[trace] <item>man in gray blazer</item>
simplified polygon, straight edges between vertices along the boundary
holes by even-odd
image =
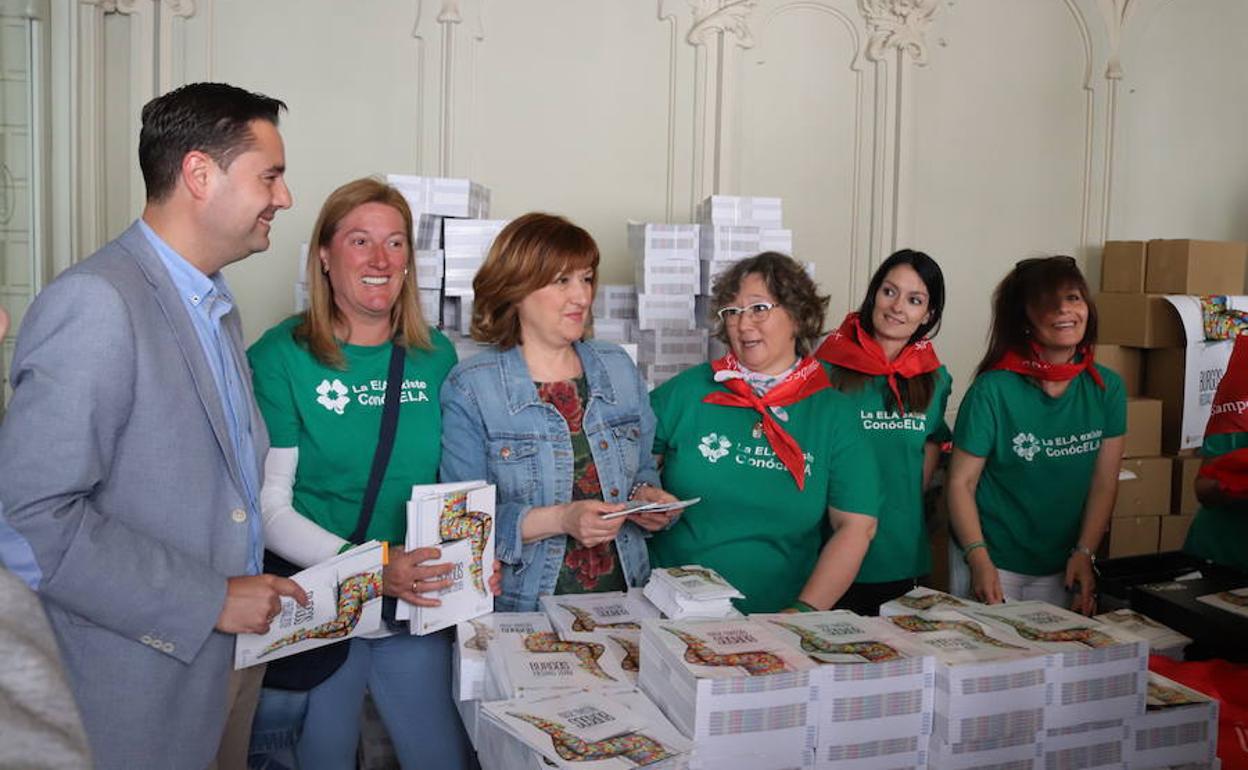
[[[282,102],[223,84],[188,85],[151,101],[144,109],[138,154],[148,195],[142,217],[116,239],[57,278],[34,300],[20,329],[12,372],[14,395],[0,431],[0,560],[39,593],[54,631],[98,768],[204,768],[214,763],[230,708],[245,679],[231,672],[235,633],[266,631],[283,595],[307,602],[294,582],[261,573],[263,547],[258,494],[267,434],[254,404],[237,313],[220,271],[224,266],[268,247],[271,219],[292,203],[284,178],[284,147],[276,126]],[[241,765],[237,752],[220,764]]]

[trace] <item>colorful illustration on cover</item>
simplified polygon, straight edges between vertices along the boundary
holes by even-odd
[[[368,572],[351,576],[338,585],[337,614],[333,619],[313,628],[300,630],[276,640],[263,649],[256,658],[262,658],[281,648],[309,639],[327,640],[345,637],[353,631],[359,621],[365,604],[369,601],[381,596],[382,586],[382,577],[380,572]]]
[[[468,510],[467,505],[468,491],[447,495],[439,521],[439,537],[444,541],[470,538],[473,557],[469,570],[474,585],[481,594],[486,593],[483,571],[484,552],[490,533],[492,521],[490,516],[482,512]]]
[[[715,653],[707,642],[692,634],[664,626],[665,630],[677,637],[687,646],[684,655],[686,662],[696,665],[713,666],[738,667],[745,669],[746,673],[751,676],[769,675],[792,670],[782,658],[770,652],[758,651],[723,654]]]
[[[641,733],[633,732],[594,742],[588,742],[571,733],[560,723],[525,713],[508,712],[509,716],[526,721],[550,736],[555,750],[563,760],[572,762],[597,761],[614,758],[624,758],[640,766],[654,763],[675,756],[659,742]]]
[[[598,661],[607,649],[603,644],[595,642],[561,641],[554,632],[537,632],[524,637],[524,646],[527,651],[538,653],[570,652],[575,655],[581,668],[596,677],[611,681],[617,680],[604,671]]]

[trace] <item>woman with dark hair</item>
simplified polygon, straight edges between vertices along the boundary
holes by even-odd
[[[655,428],[646,388],[629,356],[617,345],[586,338],[597,277],[599,250],[589,233],[560,216],[530,212],[503,228],[474,279],[472,337],[493,347],[454,367],[441,392],[443,419],[441,481],[484,479],[497,485],[496,552],[502,563],[502,594],[495,603],[498,611],[537,611],[540,595],[618,590],[645,584],[650,569],[644,541],[647,532],[668,525],[678,511],[610,516],[623,510],[625,501],[674,502],[675,498],[658,488],[659,479],[650,450]]]
[[[939,459],[940,445],[950,434],[944,416],[952,381],[929,340],[939,327],[945,299],[944,277],[937,263],[924,252],[904,250],[892,254],[875,272],[859,310],[848,314],[841,326],[826,339],[815,355],[830,365],[830,382],[853,401],[860,435],[872,449],[878,463],[883,497],[876,532],[855,581],[836,606],[865,615],[877,615],[881,604],[909,591],[931,570],[930,548],[924,520],[924,493]]]
[[[671,528],[655,534],[650,543],[651,560],[662,567],[695,563],[715,568],[747,597],[736,605],[744,613],[832,608],[852,582],[875,530],[879,499],[874,456],[858,449],[852,403],[830,386],[824,366],[810,355],[812,341],[822,334],[827,302],[800,264],[785,255],[769,252],[740,261],[715,281],[712,302],[718,322],[716,335],[730,346],[729,355],[681,373],[650,394],[657,420],[653,452],[662,458],[663,485],[682,499],[701,497]],[[825,543],[823,534],[828,523],[835,532]]]
[[[1106,529],[1116,495],[1126,424],[1126,396],[1119,375],[1094,363],[1097,318],[1085,279],[1071,256],[1023,259],[995,290],[989,348],[962,403],[956,423],[948,495],[952,524],[971,574],[970,595],[991,604],[1009,599],[1041,599],[1089,614],[1094,611],[1094,553]]]

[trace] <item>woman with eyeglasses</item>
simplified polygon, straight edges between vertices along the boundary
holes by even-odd
[[[810,355],[812,344],[822,332],[828,302],[799,263],[782,254],[767,252],[738,262],[715,282],[712,301],[718,323],[716,336],[731,347],[727,356],[683,372],[650,394],[656,417],[655,454],[661,458],[663,487],[682,499],[702,498],[668,529],[655,533],[650,542],[651,559],[658,567],[698,563],[715,569],[747,597],[736,604],[742,613],[830,609],[851,584],[875,531],[879,500],[876,464],[872,453],[861,451],[851,401],[831,387],[825,367]]]
[[[815,356],[830,365],[831,383],[854,402],[859,440],[872,450],[878,462],[883,497],[876,534],[853,584],[836,606],[865,615],[877,615],[881,604],[909,592],[931,569],[931,555],[924,514],[924,494],[940,457],[940,445],[951,435],[944,418],[952,378],[939,360],[930,341],[940,324],[945,298],[944,279],[939,265],[924,252],[901,250],[888,257],[875,271],[861,305],[821,345]]]
[[[952,524],[970,572],[969,596],[989,603],[1037,598],[1091,615],[1095,608],[1094,554],[1108,524],[1115,498],[1126,427],[1126,395],[1119,376],[1094,362],[1097,321],[1086,282],[1073,258],[1061,256],[1021,261],[996,288],[988,350],[960,407],[956,423],[948,493]]]

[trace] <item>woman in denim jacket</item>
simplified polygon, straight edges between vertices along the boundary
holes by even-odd
[[[659,488],[658,475],[651,451],[656,426],[645,386],[629,356],[617,345],[586,340],[600,253],[588,232],[560,217],[532,212],[515,220],[501,231],[474,280],[472,337],[494,347],[456,366],[442,387],[443,428],[440,478],[445,482],[482,479],[497,485],[497,555],[503,564],[503,591],[495,603],[499,611],[535,611],[540,595],[620,590],[644,584],[649,572],[646,533],[668,526],[677,512],[603,516],[623,510],[628,499],[669,502],[676,499]]]

